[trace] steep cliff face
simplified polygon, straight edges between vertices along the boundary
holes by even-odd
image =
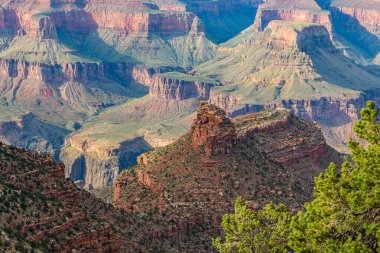
[[[359,28],[358,24],[359,25],[365,28],[368,32],[380,35],[380,31],[379,27],[380,21],[380,3],[377,1],[364,0],[362,1],[357,1],[333,0],[330,5],[330,10],[332,13],[333,17],[340,16],[342,19],[344,15],[346,18],[347,24],[340,23],[336,25],[343,26],[342,29],[348,28],[353,29]]]
[[[269,0],[259,6],[256,16],[254,24],[254,29],[257,31],[263,31],[268,25],[271,21],[276,20],[288,21],[297,22],[306,22],[315,23],[323,25],[330,30],[331,29],[331,25],[329,17],[329,12],[321,10],[321,9],[314,0],[301,0],[295,1],[291,0],[287,1],[279,0]]]
[[[330,151],[320,130],[315,124],[300,121],[285,110],[268,111],[230,119],[225,116],[225,112],[213,105],[202,103],[198,111],[189,133],[171,145],[149,152],[138,157],[138,166],[119,175],[115,183],[115,205],[131,212],[140,212],[146,210],[157,210],[151,214],[153,218],[157,222],[143,240],[160,249],[180,248],[186,251],[205,252],[210,251],[210,238],[218,233],[221,218],[219,214],[231,209],[236,196],[245,196],[249,203],[257,207],[271,199],[276,199],[298,208],[296,201],[308,199],[311,193],[307,190],[311,183],[311,178],[320,172],[321,161],[339,159],[336,153]],[[158,242],[152,238],[166,237],[166,240]]]
[[[212,105],[207,106],[207,102],[202,102],[200,108],[198,109],[196,118],[194,120],[190,130],[189,136],[193,145],[198,146],[203,146],[205,150],[205,154],[209,156],[219,154],[230,154],[233,146],[237,143],[237,138],[236,134],[235,127],[230,120],[225,117],[225,112],[217,107]]]
[[[380,3],[377,1],[356,1],[358,0],[352,1],[336,0],[331,2],[329,7],[334,25],[334,29],[338,32],[337,33],[343,36],[364,52],[365,56],[371,59],[376,58],[380,51],[380,43],[379,41],[380,31],[379,27],[380,23]]]
[[[0,63],[0,75],[7,77],[34,80],[46,82],[62,82],[69,81],[85,83],[92,81],[105,81],[104,65],[97,63],[82,63],[78,62],[57,64],[49,64],[38,62],[28,62],[23,60],[13,59],[2,59]]]
[[[68,138],[60,155],[60,159],[66,163],[65,177],[68,178],[89,189],[111,186],[119,173],[123,169],[130,167],[135,164],[136,156],[151,149],[151,146],[142,137],[127,141],[124,142],[118,146],[95,145],[92,143],[88,143],[87,140],[76,137]]]
[[[220,83],[211,83],[202,81],[194,80],[182,80],[175,78],[171,78],[169,74],[163,75],[165,76],[157,74],[152,77],[150,84],[149,94],[153,97],[169,99],[184,100],[182,99],[196,98],[202,100],[208,100],[211,88],[216,86],[220,86]]]
[[[108,8],[97,5],[87,5],[85,9],[75,9],[65,12],[59,12],[51,14],[56,26],[68,32],[87,32],[93,30],[102,28],[116,30],[119,34],[148,33],[158,33],[176,35],[182,35],[191,32],[195,33],[203,31],[202,24],[198,18],[193,13],[187,12],[173,12],[143,11],[134,11],[123,5],[117,6],[111,6]]]

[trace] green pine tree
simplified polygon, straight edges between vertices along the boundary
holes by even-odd
[[[241,197],[236,200],[234,208],[235,208],[235,214],[228,214],[223,217],[222,226],[225,233],[225,241],[223,242],[221,238],[213,239],[213,245],[222,253],[247,253],[258,252],[263,253],[268,252],[286,252],[286,246],[283,242],[286,242],[289,232],[291,219],[288,214],[289,212],[285,205],[280,205],[268,204],[263,209],[258,212],[253,211],[244,201]]]

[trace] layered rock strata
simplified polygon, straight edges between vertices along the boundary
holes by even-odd
[[[263,31],[267,27],[270,22],[274,20],[278,20],[296,22],[306,22],[315,23],[323,25],[330,30],[331,29],[331,25],[328,12],[321,9],[314,0],[296,0],[298,1],[290,0],[286,1],[282,0],[269,0],[259,6],[256,16],[254,24],[254,29],[257,31]]]
[[[160,75],[156,74],[151,78],[150,85],[149,94],[153,97],[169,99],[184,100],[182,99],[196,98],[201,100],[205,100],[209,99],[210,90],[214,87],[222,85],[219,83],[215,83],[193,80],[181,80]]]
[[[213,106],[214,105],[209,105],[205,102],[203,102],[197,112],[197,116],[194,120],[190,130],[189,136],[193,144],[197,146],[204,146],[206,155],[210,156],[218,154],[227,154],[231,153],[232,146],[236,143],[236,137],[235,128],[233,124],[225,116],[225,111]]]

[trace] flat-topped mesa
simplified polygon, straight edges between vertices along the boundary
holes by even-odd
[[[281,21],[272,21],[265,30],[265,37],[268,41],[266,45],[268,48],[287,49],[297,49],[301,51],[309,51],[314,49],[317,47],[325,49],[329,49],[334,50],[334,47],[330,38],[328,30],[322,25],[310,23],[287,22]]]
[[[263,31],[268,25],[272,20],[277,20],[299,22],[307,22],[320,24],[325,26],[329,30],[331,29],[331,25],[328,11],[323,11],[314,1],[304,0],[268,0],[259,6],[256,16],[254,24],[254,29],[257,31]]]
[[[201,102],[200,108],[198,110],[196,119],[194,119],[190,132],[190,138],[193,145],[198,146],[204,146],[206,155],[208,156],[220,154],[227,154],[231,153],[231,150],[237,139],[236,135],[235,126],[226,116],[226,112],[219,108],[206,102]]]

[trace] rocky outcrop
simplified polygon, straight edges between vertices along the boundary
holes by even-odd
[[[219,214],[231,210],[236,196],[244,196],[249,203],[257,209],[263,204],[275,198],[297,208],[293,201],[311,197],[312,177],[319,174],[326,161],[340,162],[338,155],[328,147],[319,128],[313,123],[300,121],[286,110],[273,110],[231,118],[227,118],[224,111],[218,107],[202,102],[189,133],[174,143],[139,156],[137,166],[120,174],[115,182],[114,205],[130,212],[148,211],[154,224],[145,235],[143,241],[155,244],[159,249],[178,248],[185,250],[190,248],[195,252],[207,252],[206,245],[210,244],[209,239],[219,232],[221,218]],[[166,238],[161,242],[154,241],[156,238]]]
[[[278,109],[271,109],[260,114],[247,114],[234,118],[233,119],[233,123],[237,125],[238,132],[237,134],[240,139],[254,138],[257,143],[259,143],[258,148],[261,152],[265,154],[266,158],[276,163],[286,166],[295,166],[298,162],[306,159],[313,163],[317,163],[326,155],[329,150],[329,148],[321,131],[320,127],[315,124],[311,123],[304,125],[300,122],[291,114],[290,110]],[[295,127],[301,128],[306,125],[311,125],[308,127],[316,129],[315,133],[309,133],[302,136],[292,136],[291,141],[289,140],[285,130]],[[297,169],[292,172],[295,173],[306,172]],[[280,144],[278,141],[279,139],[283,140]]]
[[[182,80],[168,77],[157,74],[152,77],[150,84],[150,88],[149,92],[151,96],[159,98],[172,99],[180,100],[192,98],[196,98],[202,100],[208,100],[211,88],[216,86],[220,86],[222,84],[192,80]]]
[[[235,128],[233,124],[225,116],[225,111],[221,110],[214,105],[210,105],[206,102],[202,102],[200,108],[198,109],[196,118],[193,123],[191,127],[189,135],[193,145],[200,146],[204,146],[205,152],[208,156],[219,154],[227,154],[231,153],[232,146],[236,143],[236,137]]]
[[[41,17],[37,16],[37,17],[32,18],[30,26],[29,36],[32,38],[40,40],[49,39],[57,39],[57,34],[55,25],[51,19],[51,18],[47,16],[43,16]]]
[[[322,11],[318,5],[314,1],[302,0],[295,1],[291,0],[269,0],[259,6],[256,16],[254,24],[254,29],[257,31],[263,31],[267,27],[270,22],[274,20],[278,20],[296,22],[306,22],[315,23],[323,25],[328,29],[331,30],[331,25],[329,17],[329,13],[326,11]]]
[[[272,49],[281,50],[287,49],[292,50],[296,50],[304,52],[309,52],[318,48],[322,48],[327,51],[328,49],[332,52],[337,51],[334,47],[332,42],[329,36],[329,32],[324,26],[318,25],[314,25],[308,24],[308,25],[293,23],[294,22],[289,23],[280,21],[272,21],[267,27],[264,33],[264,41],[262,46]],[[301,62],[301,66],[313,65],[310,58],[308,62]]]

